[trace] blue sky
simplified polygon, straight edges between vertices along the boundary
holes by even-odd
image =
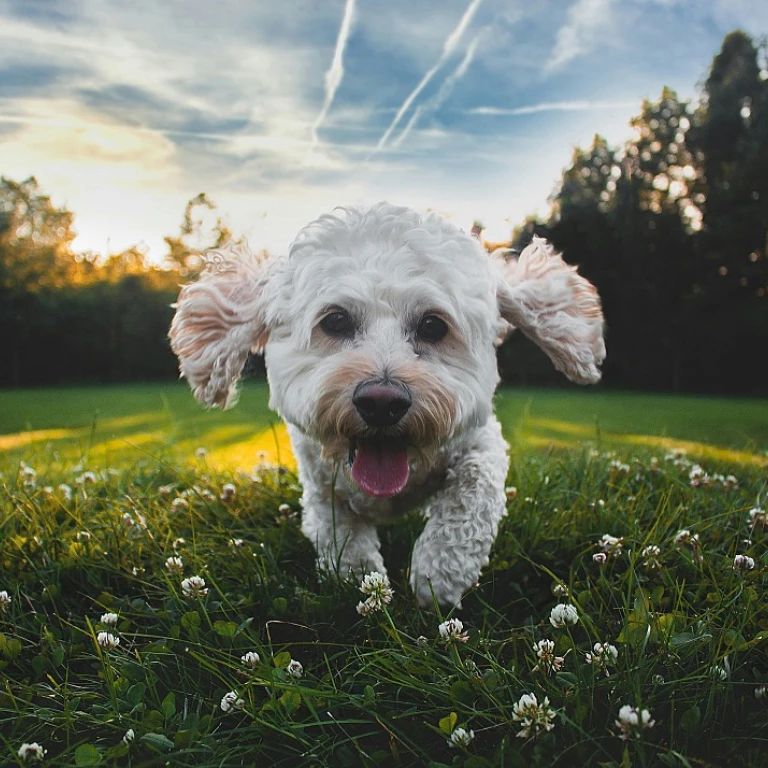
[[[575,146],[588,144],[597,131],[617,145],[630,136],[628,122],[645,97],[656,98],[665,84],[692,98],[726,32],[739,27],[756,37],[768,33],[768,3],[751,0],[297,0],[208,1],[190,0],[0,0],[0,173],[18,180],[34,174],[49,195],[75,212],[79,248],[116,249],[143,242],[154,257],[162,256],[162,235],[177,232],[186,200],[206,191],[237,234],[246,234],[253,248],[285,249],[300,225],[337,205],[384,200],[442,212],[466,228],[477,217],[487,225],[489,239],[500,238],[529,213],[542,212]]]

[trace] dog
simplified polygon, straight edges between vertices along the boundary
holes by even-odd
[[[495,346],[514,327],[535,342],[568,378],[580,384],[597,383],[605,353],[603,316],[598,291],[543,240],[537,237],[516,259],[487,253],[480,242],[443,218],[383,202],[366,208],[339,208],[302,228],[285,257],[261,261],[238,249],[210,254],[200,280],[181,288],[169,336],[181,370],[198,400],[207,406],[227,408],[236,400],[236,386],[249,352],[264,351],[270,392],[270,407],[286,421],[303,489],[302,531],[315,545],[320,567],[356,578],[373,570],[386,575],[376,525],[391,522],[410,509],[424,507],[427,520],[411,554],[410,585],[422,608],[459,606],[464,593],[477,582],[506,511],[505,483],[508,470],[508,447],[491,406],[498,380]]]

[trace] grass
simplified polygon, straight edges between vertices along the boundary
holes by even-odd
[[[206,445],[209,465],[223,469],[251,467],[260,451],[272,461],[292,465],[288,439],[278,419],[267,407],[268,394],[265,383],[253,381],[244,387],[236,410],[206,412],[195,403],[184,383],[0,391],[0,455],[11,457],[55,455],[76,462],[85,456],[91,465],[106,466],[124,465],[144,458],[164,456],[171,452],[180,457],[189,456],[199,445]],[[768,400],[636,394],[573,388],[565,390],[500,389],[496,408],[508,438],[520,449],[548,447],[572,448],[593,441],[605,447],[626,450],[645,447],[658,450],[680,448],[699,456],[755,465],[763,462],[768,446]]]
[[[442,641],[437,625],[446,618],[417,610],[407,586],[408,555],[421,526],[416,514],[381,532],[394,596],[385,609],[362,618],[356,611],[360,586],[316,573],[312,548],[299,532],[299,492],[293,472],[268,458],[246,473],[228,466],[226,429],[252,448],[244,428],[273,435],[260,386],[247,387],[240,412],[202,415],[174,388],[146,388],[0,394],[0,428],[7,440],[0,459],[0,588],[9,596],[0,612],[0,763],[16,765],[21,744],[37,742],[47,749],[45,765],[348,766],[759,766],[768,764],[768,696],[756,697],[768,683],[768,528],[752,510],[766,507],[765,402],[707,401],[591,393],[502,393],[498,407],[514,443],[509,509],[488,567],[458,613],[469,641]],[[533,729],[524,739],[515,708],[523,694],[533,694],[553,712],[553,730]],[[623,741],[615,723],[623,705],[646,709],[656,724]],[[587,661],[595,642],[615,645],[618,659],[606,671]],[[574,605],[580,619],[573,625],[555,629],[549,615],[557,604]],[[553,640],[560,670],[549,670],[533,650],[539,640]],[[602,565],[593,559],[605,533],[622,539]],[[186,596],[180,583],[193,575],[205,579],[206,595]],[[458,727],[475,735],[466,746],[448,746]],[[691,484],[694,459],[701,462],[709,482]],[[99,633],[108,631],[121,641],[113,649],[99,644]],[[223,712],[220,702],[231,691],[243,705]],[[691,446],[688,457],[666,453],[667,444]],[[738,554],[753,558],[752,570],[733,567]],[[304,667],[300,678],[290,676],[291,659]],[[18,444],[27,426],[36,432],[31,442]],[[252,667],[240,661],[248,651],[259,655]],[[116,626],[101,621],[106,613],[118,614]],[[206,457],[193,457],[198,444],[210,449]]]

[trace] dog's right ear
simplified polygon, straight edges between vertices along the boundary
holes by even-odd
[[[512,326],[518,328],[548,355],[557,369],[578,384],[594,384],[601,378],[600,367],[605,357],[604,320],[599,296],[594,286],[577,272],[576,268],[567,264],[545,239],[534,237],[532,243],[524,249],[519,258],[503,263],[497,294],[501,318]]]
[[[249,352],[262,350],[268,338],[264,292],[269,280],[268,269],[244,247],[230,247],[228,252],[213,251],[206,254],[206,267],[199,280],[181,288],[169,334],[172,349],[178,358],[181,376],[186,378],[197,400],[209,407],[230,408],[236,400],[236,388]]]

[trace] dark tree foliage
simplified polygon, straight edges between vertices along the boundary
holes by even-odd
[[[178,273],[148,268],[141,253],[134,248],[100,261],[91,254],[73,254],[71,243],[74,238],[72,213],[54,207],[49,198],[41,194],[35,178],[17,183],[4,178],[0,180],[0,386],[10,386],[139,380],[174,376],[176,367],[165,337],[172,314],[170,305],[177,294]]]
[[[764,46],[756,46],[744,32],[728,34],[703,86],[699,108],[694,109],[666,87],[657,102],[644,102],[641,112],[632,122],[636,134],[624,147],[612,149],[597,135],[588,150],[577,149],[552,200],[551,216],[544,222],[529,220],[513,234],[512,244],[519,249],[536,233],[547,237],[600,288],[606,317],[608,354],[603,377],[607,385],[645,389],[766,394],[768,383],[756,372],[768,346],[768,87]],[[501,374],[506,381],[524,381],[518,371],[536,359],[518,339],[514,346],[500,349]],[[537,383],[547,382],[551,377],[536,365]]]

